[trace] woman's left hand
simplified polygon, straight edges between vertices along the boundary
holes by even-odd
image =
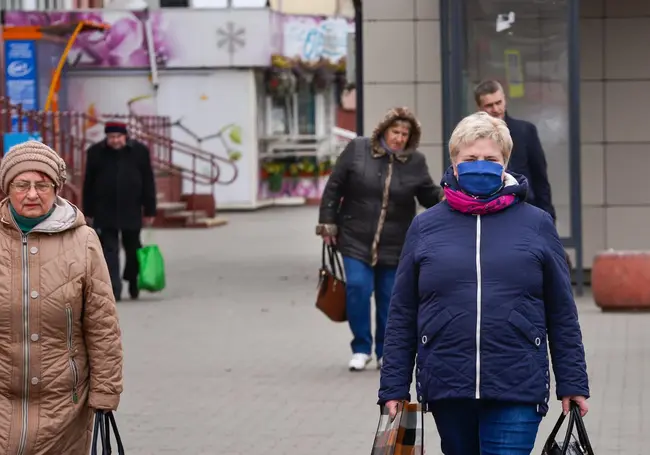
[[[572,396],[570,397],[566,397],[562,398],[562,407],[564,415],[568,414],[570,410],[570,405],[571,401],[575,402],[579,406],[581,416],[584,417],[588,413],[589,407],[586,397],[582,396]]]

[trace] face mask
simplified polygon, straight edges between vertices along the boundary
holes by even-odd
[[[499,190],[503,185],[502,176],[504,169],[502,165],[495,162],[480,160],[481,161],[464,162],[457,165],[458,181],[460,188],[471,195],[478,196],[488,196],[493,194]]]

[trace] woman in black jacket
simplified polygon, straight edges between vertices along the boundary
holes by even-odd
[[[408,228],[416,213],[415,197],[426,209],[439,202],[442,192],[430,176],[424,155],[417,151],[421,135],[421,124],[407,108],[390,109],[369,138],[359,137],[350,142],[340,156],[324,190],[320,206],[319,223],[315,232],[329,244],[335,244],[343,257],[346,279],[347,314],[353,337],[352,346],[353,356],[348,365],[351,372],[365,369],[371,359],[372,343],[370,297],[375,292],[376,313],[375,353],[377,357],[377,368],[381,367],[385,329],[390,299],[398,261]]]

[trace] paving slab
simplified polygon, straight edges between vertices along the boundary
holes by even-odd
[[[312,207],[266,209],[253,213],[228,213],[229,225],[213,229],[155,231],[150,240],[159,244],[166,259],[168,288],[161,295],[146,295],[138,302],[122,301],[119,306],[125,349],[125,390],[117,417],[129,455],[175,454],[182,455],[354,455],[369,454],[379,414],[376,402],[379,373],[373,368],[360,374],[347,372],[350,335],[346,325],[331,323],[313,307],[320,256],[320,242],[313,234],[318,211]],[[650,314],[602,314],[588,296],[578,300],[593,394],[586,423],[597,454],[647,455],[650,444],[650,395],[646,390],[650,383]],[[441,453],[432,417],[426,420],[427,454]],[[561,409],[555,401],[541,427],[537,453]]]

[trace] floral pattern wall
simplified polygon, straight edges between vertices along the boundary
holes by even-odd
[[[107,31],[86,32],[79,35],[70,53],[68,64],[74,67],[106,67],[110,68],[139,67],[146,68],[150,66],[146,28],[149,21],[152,32],[156,63],[163,68],[178,54],[178,50],[173,48],[173,41],[170,36],[169,25],[160,12],[133,11],[51,13],[16,11],[5,12],[5,24],[22,26],[27,25],[45,26],[75,23],[79,21],[88,21],[107,24],[111,26]]]
[[[277,27],[279,23],[272,21],[272,12],[266,9],[246,10],[204,10],[177,8],[167,8],[147,11],[125,10],[95,10],[84,12],[48,12],[8,11],[4,13],[4,24],[10,26],[75,24],[82,20],[109,25],[109,30],[81,33],[73,47],[68,60],[70,66],[86,68],[150,68],[149,49],[155,53],[155,65],[160,68],[266,67],[277,44],[270,38],[275,35],[271,27]],[[146,37],[151,36],[151,43]]]

